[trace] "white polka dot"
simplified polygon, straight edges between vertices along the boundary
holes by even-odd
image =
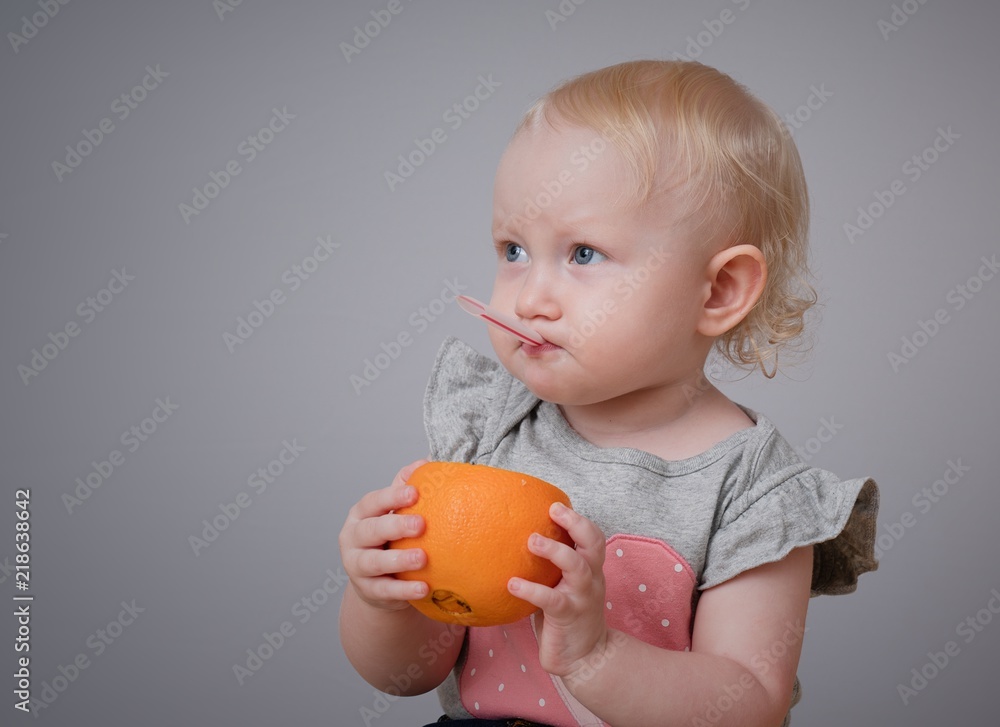
[[[644,592],[647,590],[647,586],[645,584],[641,584],[637,587],[640,592]]]
[[[471,669],[470,676],[474,676],[476,673],[476,668],[472,668],[474,669]]]
[[[523,663],[522,665],[521,663],[520,668],[522,672],[526,672],[526,667]]]
[[[671,624],[670,623],[668,619],[664,619],[661,621],[661,625],[665,627],[667,627]]]
[[[613,609],[612,608],[612,604],[609,600],[606,604],[606,608],[609,610]]]
[[[538,701],[539,706],[545,707],[545,700],[544,698],[540,698]]]
[[[494,656],[494,652],[491,648],[488,652],[489,657],[493,657]]]
[[[507,632],[504,630],[503,629],[503,634],[505,641],[508,637]]]
[[[617,549],[616,552],[616,556],[618,557],[622,557],[623,555],[623,550],[621,549]]]
[[[690,647],[688,646],[686,646],[684,650],[685,652],[689,652],[690,651]]]
[[[498,692],[502,692],[504,690],[505,686],[503,683],[500,683],[498,687]]]
[[[479,710],[480,708],[478,701],[474,703],[474,708],[475,710]]]
[[[675,564],[674,568],[675,572],[679,572],[678,573],[683,571],[683,566],[679,563]]]

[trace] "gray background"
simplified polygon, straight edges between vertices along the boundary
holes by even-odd
[[[831,95],[794,131],[811,185],[813,261],[824,305],[811,360],[770,382],[757,375],[723,386],[730,397],[766,413],[813,463],[847,477],[875,475],[881,487],[882,563],[854,595],[813,600],[800,672],[806,695],[793,714],[797,725],[882,725],[995,724],[1000,617],[983,610],[1000,584],[996,528],[998,507],[997,320],[1000,280],[971,283],[978,291],[959,311],[947,296],[1000,250],[996,229],[999,5],[989,1],[905,3],[915,13],[885,38],[878,26],[895,12],[890,1],[584,2],[553,28],[545,13],[558,2],[411,2],[349,63],[340,47],[387,2],[243,2],[221,17],[211,2],[69,2],[15,53],[10,37],[40,8],[36,1],[15,0],[0,10],[2,110],[0,224],[0,395],[2,399],[0,563],[14,563],[14,490],[31,489],[32,688],[37,699],[46,683],[64,688],[37,719],[51,725],[363,724],[361,708],[387,707],[373,725],[418,725],[440,714],[434,695],[381,704],[343,656],[335,631],[341,586],[301,624],[302,603],[341,567],[336,537],[350,504],[426,452],[420,404],[429,367],[442,338],[453,334],[490,353],[485,329],[451,304],[425,325],[416,321],[451,279],[488,298],[493,275],[489,233],[493,170],[515,123],[532,100],[569,76],[623,60],[681,54],[728,7],[735,17],[697,58],[733,75],[784,115],[808,103],[813,85]],[[437,126],[448,139],[392,192],[383,175]],[[286,301],[231,354],[222,337],[277,287]],[[188,224],[178,208],[233,158],[243,171]],[[959,654],[905,706],[896,687],[953,640]],[[51,167],[106,116],[116,128],[60,182]],[[126,461],[71,513],[62,499],[116,448]],[[907,190],[852,244],[843,228],[896,180]],[[0,618],[5,725],[25,716],[12,708],[15,622]],[[414,341],[359,395],[349,380],[404,331]],[[443,122],[444,111],[473,92],[482,73],[501,85],[456,131]],[[296,630],[241,687],[233,671],[285,621]],[[196,556],[189,540],[242,492],[252,503]],[[158,396],[178,407],[134,453],[122,446],[120,435],[153,413]],[[43,370],[24,383],[19,368],[71,321],[81,329]],[[276,106],[296,116],[251,163],[236,150],[268,122]],[[111,107],[158,63],[169,76],[123,121]],[[949,320],[896,372],[888,357],[943,307]],[[122,268],[135,280],[89,323],[76,311]],[[295,291],[282,278],[327,236],[340,247]],[[261,495],[247,481],[293,440],[305,449]],[[903,166],[933,143],[940,127],[960,135],[916,181]],[[96,637],[133,600],[144,611],[98,655]],[[968,471],[933,503],[919,496],[958,459]],[[53,682],[81,653],[91,664],[72,680]],[[0,592],[9,615],[15,577],[2,570]],[[977,612],[988,625],[956,631]]]

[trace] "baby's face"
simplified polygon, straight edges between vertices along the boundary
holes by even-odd
[[[540,398],[560,404],[583,405],[606,401],[652,386],[676,385],[701,371],[710,343],[696,332],[699,312],[710,291],[706,270],[711,253],[681,224],[674,208],[661,197],[635,210],[615,203],[630,181],[626,165],[615,147],[592,130],[568,126],[556,131],[547,127],[522,133],[511,142],[500,163],[495,183],[493,233],[498,265],[491,305],[523,320],[550,343],[536,347],[491,328],[490,335],[495,351],[506,368]]]

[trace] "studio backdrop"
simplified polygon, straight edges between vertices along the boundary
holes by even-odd
[[[1000,655],[998,314],[1000,310],[1000,240],[997,233],[1000,4],[988,0],[797,2],[789,0],[483,2],[201,0],[197,2],[10,0],[0,10],[0,412],[0,556],[2,723],[57,725],[420,725],[441,714],[434,693],[404,700],[372,690],[351,668],[338,642],[337,615],[346,582],[336,539],[351,504],[428,451],[420,408],[431,363],[442,341],[453,334],[491,356],[485,328],[453,303],[457,292],[488,299],[495,266],[490,233],[493,173],[515,125],[532,101],[569,77],[640,57],[696,59],[729,74],[778,111],[799,147],[810,187],[812,264],[820,297],[810,358],[769,381],[713,365],[710,375],[730,398],[768,415],[810,465],[879,482],[878,571],[863,576],[856,594],[812,600],[799,674],[804,692],[793,725],[996,725]]]

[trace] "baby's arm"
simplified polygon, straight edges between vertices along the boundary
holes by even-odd
[[[448,638],[442,639],[450,625],[427,619],[408,603],[408,599],[424,597],[427,587],[426,583],[398,580],[391,573],[422,568],[426,557],[422,550],[385,550],[382,546],[389,541],[418,534],[424,529],[421,517],[394,515],[390,511],[412,504],[416,497],[415,489],[405,486],[405,481],[415,467],[424,461],[418,461],[400,470],[390,487],[368,493],[351,509],[340,535],[341,555],[351,582],[345,591],[340,614],[340,636],[345,653],[360,675],[378,689],[407,695],[420,694],[435,688],[445,679],[456,661],[463,641],[462,634],[453,630]],[[410,685],[401,690],[399,683]]]
[[[699,724],[772,727],[781,723],[789,708],[801,647],[812,577],[812,546],[796,549],[779,562],[762,565],[703,592],[697,607],[690,653],[659,648],[604,625],[603,534],[590,520],[572,511],[553,509],[553,518],[566,528],[576,543],[575,549],[545,538],[528,540],[530,549],[560,566],[564,578],[554,589],[516,579],[511,584],[517,595],[544,609],[539,636],[539,657],[544,669],[561,677],[576,698],[606,723],[633,727]]]

